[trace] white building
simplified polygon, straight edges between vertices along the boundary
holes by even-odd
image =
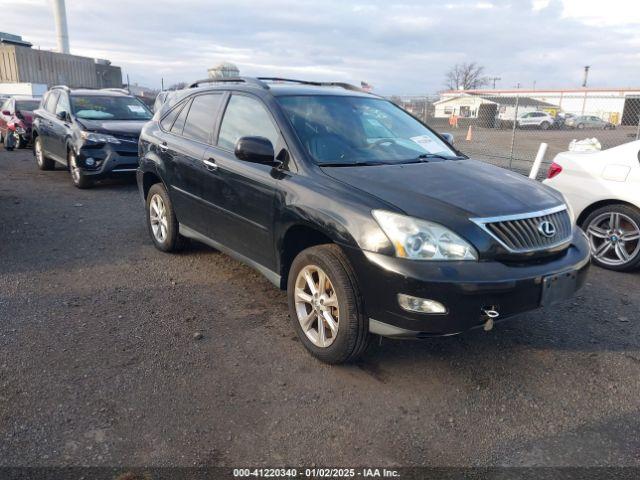
[[[495,121],[512,121],[518,116],[534,111],[546,111],[555,115],[559,109],[559,105],[522,95],[516,96],[503,96],[465,93],[457,92],[445,92],[440,100],[434,103],[434,118],[447,118],[455,115],[461,118],[467,118],[480,119],[482,124],[486,126],[494,126]]]
[[[538,90],[513,89],[507,90],[481,90],[449,91],[441,94],[441,100],[458,97],[462,95],[489,97],[527,97],[557,106],[560,111],[577,115],[594,115],[618,125],[638,125],[640,118],[640,88],[623,88],[615,89],[593,88],[581,88],[577,89],[560,89]]]

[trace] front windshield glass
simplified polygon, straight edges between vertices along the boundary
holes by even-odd
[[[144,104],[135,98],[115,96],[71,95],[71,104],[72,110],[76,117],[80,119],[95,120],[148,120],[152,118],[152,114]]]
[[[311,157],[319,164],[343,165],[362,164],[389,164],[415,161],[432,156],[455,158],[457,154],[431,131],[405,112],[388,101],[378,98],[323,95],[278,96],[279,102],[300,140]]]
[[[38,100],[16,100],[16,105],[15,109],[18,111],[33,111],[39,108],[40,101]]]

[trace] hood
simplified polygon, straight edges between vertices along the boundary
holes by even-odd
[[[125,121],[111,120],[99,120],[77,119],[77,123],[83,126],[88,131],[100,133],[111,134],[133,137],[139,137],[141,131],[147,120],[129,120]]]
[[[374,166],[344,167],[323,167],[324,173],[351,186],[367,192],[415,217],[429,219],[436,221],[455,213],[467,217],[487,217],[526,213],[553,207],[563,203],[561,195],[550,188],[516,173],[481,162],[473,160],[450,160],[415,164]]]

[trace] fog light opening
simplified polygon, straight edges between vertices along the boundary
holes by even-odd
[[[398,302],[401,308],[407,311],[419,313],[436,314],[447,314],[447,308],[439,302],[431,299],[426,299],[403,294],[397,294]]]
[[[88,167],[94,167],[96,164],[96,160],[91,157],[89,157],[85,159],[85,165]]]
[[[481,308],[483,315],[484,323],[483,327],[485,331],[489,331],[493,329],[494,323],[494,319],[497,319],[500,315],[496,306],[492,306],[488,307]]]

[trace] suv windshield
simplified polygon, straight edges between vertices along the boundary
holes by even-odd
[[[72,111],[77,118],[92,120],[147,120],[151,119],[152,115],[148,108],[140,101],[132,97],[81,95],[71,95],[71,102]]]
[[[18,111],[33,111],[39,108],[40,102],[39,100],[16,100],[15,106],[15,110]]]
[[[446,158],[458,158],[456,153],[434,133],[401,109],[388,101],[376,98],[322,95],[301,95],[299,96],[280,96],[278,100],[300,140],[311,157],[320,165],[388,164],[412,162],[431,157]]]

